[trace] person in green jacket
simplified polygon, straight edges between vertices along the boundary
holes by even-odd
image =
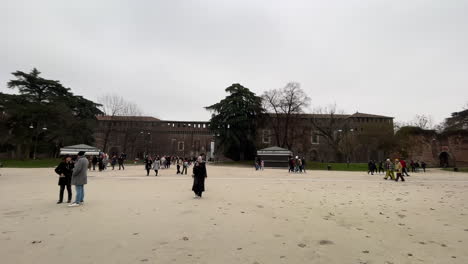
[[[393,164],[390,159],[387,159],[385,163],[386,175],[384,178],[386,181],[390,176],[391,180],[395,180],[395,176],[394,172],[395,168],[394,162]]]

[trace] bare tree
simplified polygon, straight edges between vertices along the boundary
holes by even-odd
[[[416,115],[413,120],[410,124],[412,126],[418,127],[422,129],[432,129],[433,127],[433,120],[431,116],[427,115]]]
[[[98,102],[102,105],[101,108],[105,116],[109,118],[107,125],[104,129],[104,138],[103,151],[107,151],[107,147],[109,139],[113,131],[113,120],[116,120],[117,117],[141,116],[141,111],[137,105],[131,102],[126,101],[123,97],[115,95],[108,94],[98,98]],[[125,146],[127,141],[129,131],[125,131]]]
[[[279,147],[287,147],[291,149],[294,143],[294,128],[293,123],[297,121],[300,114],[304,113],[304,108],[307,108],[310,104],[311,99],[307,95],[301,87],[299,83],[291,82],[284,87],[279,89],[275,89],[267,91],[262,95],[264,107],[270,114],[272,121],[276,143]]]
[[[338,159],[341,159],[343,154],[349,151],[349,147],[347,143],[351,142],[348,133],[351,129],[348,125],[347,120],[344,115],[342,111],[337,110],[336,105],[332,105],[325,107],[318,107],[314,109],[312,117],[309,119],[314,130],[317,135],[323,138],[336,154]]]

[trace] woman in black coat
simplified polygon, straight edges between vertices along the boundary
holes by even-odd
[[[55,172],[59,175],[59,179],[58,184],[60,186],[60,190],[59,199],[57,203],[58,204],[62,203],[63,201],[64,190],[66,186],[67,190],[68,198],[67,203],[70,203],[72,198],[71,181],[74,164],[72,163],[71,158],[70,156],[65,156],[63,160],[58,166],[55,170]]]
[[[193,168],[193,176],[194,180],[192,190],[195,194],[195,199],[198,199],[202,197],[202,192],[206,191],[205,190],[204,181],[205,183],[205,178],[207,178],[207,174],[205,162],[203,160],[200,156],[195,164]]]

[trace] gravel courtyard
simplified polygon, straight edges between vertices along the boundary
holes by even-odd
[[[386,264],[417,263],[468,263],[468,174],[431,170],[426,173],[413,174],[404,182],[384,181],[382,175],[370,175],[360,172],[309,171],[305,174],[288,174],[287,170],[269,169],[260,172],[249,168],[208,166],[207,190],[201,200],[194,199],[191,190],[192,179],[190,175],[175,175],[175,169],[162,170],[159,177],[147,176],[142,166],[130,166],[124,171],[89,172],[88,184],[85,188],[85,206],[70,208],[65,204],[56,204],[58,197],[57,175],[50,169],[0,169],[0,254],[2,263],[58,263],[78,264],[93,263],[245,263],[249,264],[278,263],[378,263]]]

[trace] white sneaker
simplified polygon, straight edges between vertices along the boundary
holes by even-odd
[[[73,203],[67,206],[70,207],[76,207],[81,205],[77,203]]]
[[[195,199],[199,199],[200,197],[196,195],[192,198]]]

